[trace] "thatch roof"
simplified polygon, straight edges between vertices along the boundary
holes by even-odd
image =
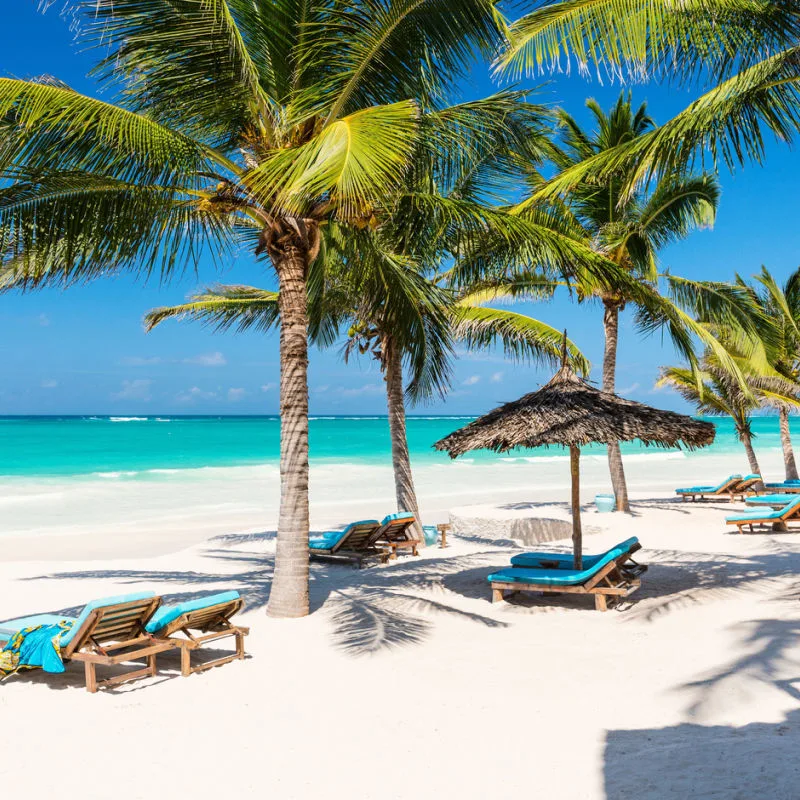
[[[552,379],[540,389],[495,409],[436,443],[434,448],[447,451],[454,458],[472,450],[487,449],[502,452],[517,447],[530,448],[549,445],[582,446],[592,443],[609,443],[639,439],[646,445],[692,449],[712,444],[715,434],[715,425],[673,412],[660,410],[598,390],[577,376],[565,363]]]

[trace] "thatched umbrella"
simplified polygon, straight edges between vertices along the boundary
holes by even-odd
[[[434,448],[446,451],[454,458],[472,450],[487,448],[501,453],[517,447],[533,448],[541,446],[558,445],[569,447],[572,485],[573,546],[575,567],[582,568],[582,536],[580,514],[579,469],[580,447],[592,443],[609,443],[639,439],[646,445],[692,449],[712,444],[715,434],[715,425],[676,413],[660,410],[598,390],[576,375],[566,361],[566,333],[561,368],[547,384],[538,390],[497,408],[437,442]]]

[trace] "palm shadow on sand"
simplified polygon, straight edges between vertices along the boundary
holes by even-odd
[[[705,725],[690,722],[663,728],[607,731],[604,752],[605,796],[611,800],[683,800],[694,796],[716,800],[749,800],[758,796],[775,800],[797,800],[800,783],[800,711],[798,707],[779,723],[755,722],[743,726]],[[743,654],[676,690],[689,696],[688,716],[695,717],[709,704],[725,709],[738,697],[742,682],[755,681],[768,684],[800,703],[800,654],[797,649],[800,632],[800,621],[793,619],[764,619],[738,623]]]
[[[520,596],[493,608],[486,576],[508,562],[511,554],[519,551],[519,545],[490,541],[485,549],[466,555],[422,558],[406,557],[386,568],[380,567],[355,570],[346,565],[330,564],[314,565],[311,570],[310,594],[312,611],[328,615],[332,640],[339,649],[354,656],[423,643],[430,633],[437,614],[448,614],[488,628],[505,627],[514,619],[507,614],[539,614],[567,608],[586,613],[596,613],[583,596]],[[641,589],[622,606],[625,619],[650,621],[688,605],[721,600],[734,593],[745,591],[769,594],[775,581],[800,574],[800,548],[773,541],[767,554],[737,557],[709,553],[660,550],[643,550],[640,560],[650,564]],[[166,602],[190,599],[225,589],[238,589],[250,610],[264,610],[270,593],[274,559],[257,547],[275,533],[270,532],[242,537],[216,537],[203,554],[226,565],[222,571],[90,570],[42,575],[28,580],[65,579],[108,579],[119,583],[152,586],[175,585],[180,591],[163,593]],[[480,606],[463,606],[463,599],[485,603]],[[567,552],[567,546],[552,548]]]

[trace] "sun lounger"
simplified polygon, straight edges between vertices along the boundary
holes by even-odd
[[[161,606],[148,623],[145,630],[157,640],[168,642],[181,650],[181,672],[184,677],[236,660],[245,658],[244,637],[249,634],[249,628],[233,625],[230,619],[242,610],[244,603],[237,591],[231,591],[203,597],[195,600]],[[235,638],[235,653],[195,666],[191,666],[191,653],[205,645],[229,637]]]
[[[787,494],[800,493],[800,480],[789,480],[781,482],[765,484],[766,489],[775,492],[783,493]]]
[[[570,569],[574,563],[572,553],[529,552],[516,555],[510,559],[513,567],[517,567],[533,569]],[[583,555],[582,560],[584,569],[590,568],[614,550],[631,552],[633,548],[639,544],[638,537],[632,537],[602,553],[597,555]]]
[[[739,533],[743,532],[743,527],[749,527],[752,533],[755,525],[770,525],[774,531],[788,531],[788,521],[800,521],[800,496],[797,496],[781,508],[769,512],[765,510],[756,510],[726,517],[726,523],[737,526]]]
[[[174,648],[170,642],[156,642],[145,627],[162,601],[151,592],[143,592],[107,598],[90,602],[77,618],[48,614],[25,617],[0,623],[0,648],[15,634],[28,628],[41,625],[54,625],[62,621],[73,623],[71,628],[59,638],[60,656],[64,662],[79,661],[84,663],[87,690],[94,694],[100,687],[111,686],[141,678],[156,676],[156,654]],[[100,681],[96,680],[96,666],[114,666],[139,659],[147,659],[147,666]]]
[[[596,610],[606,611],[609,602],[616,602],[638,589],[641,584],[640,577],[648,567],[634,562],[631,555],[642,548],[638,541],[630,546],[628,542],[607,552],[592,565],[576,571],[570,564],[562,563],[557,568],[533,568],[513,566],[488,575],[492,590],[492,602],[504,601],[506,592],[540,592],[556,594],[563,593],[593,595]]]
[[[367,557],[376,556],[381,557],[382,553],[375,545],[382,525],[376,520],[362,520],[350,524],[341,531],[329,531],[319,534],[312,534],[309,538],[309,553],[311,558],[318,558],[350,561],[360,567]]]
[[[416,521],[415,515],[409,511],[387,515],[381,522],[381,526],[377,541],[381,545],[386,545],[391,548],[390,559],[397,559],[397,549],[410,549],[413,556],[417,556],[419,541],[414,535],[413,526]]]
[[[775,494],[769,494],[757,495],[749,497],[745,500],[747,506],[751,507],[764,506],[771,506],[775,508],[783,508],[791,499],[791,495],[784,493],[779,493]]]
[[[676,493],[685,501],[688,499],[697,500],[698,498],[702,500],[707,496],[717,496],[728,495],[732,502],[733,498],[732,493],[742,480],[742,475],[731,475],[719,484],[715,486],[698,486],[676,489]]]
[[[736,486],[730,490],[731,502],[738,499],[745,500],[748,496],[756,493],[756,488],[759,484],[763,485],[762,478],[759,474],[750,474],[743,477]]]

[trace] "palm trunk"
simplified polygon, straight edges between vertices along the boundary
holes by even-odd
[[[425,546],[418,505],[414,485],[407,439],[405,407],[402,368],[402,360],[392,336],[383,336],[382,351],[384,367],[384,379],[386,383],[388,412],[397,507],[399,511],[413,512],[418,520],[414,528],[414,532],[421,546]]]
[[[580,448],[571,445],[570,450],[571,496],[573,533],[572,537],[573,545],[573,557],[574,567],[577,571],[582,569],[582,530],[580,504]]]
[[[308,327],[306,278],[308,254],[303,248],[287,247],[277,253],[270,253],[279,278],[280,348],[280,412],[281,422],[280,467],[281,490],[274,575],[267,610],[269,616],[285,618],[303,617],[309,613],[309,564],[308,545],[309,523],[308,398],[307,368],[308,364],[307,331]]]
[[[749,430],[740,430],[740,437],[746,452],[751,473],[757,474],[761,474],[760,467],[752,443],[752,438]]]
[[[604,301],[604,325],[605,341],[602,386],[604,392],[615,393],[615,379],[618,337],[619,307],[616,303]],[[618,511],[629,512],[630,508],[623,463],[619,443],[615,442],[607,445],[610,475]]]
[[[798,479],[798,473],[795,461],[791,439],[789,424],[789,409],[785,406],[780,406],[779,411],[780,432],[782,445],[786,480],[794,480]]]

